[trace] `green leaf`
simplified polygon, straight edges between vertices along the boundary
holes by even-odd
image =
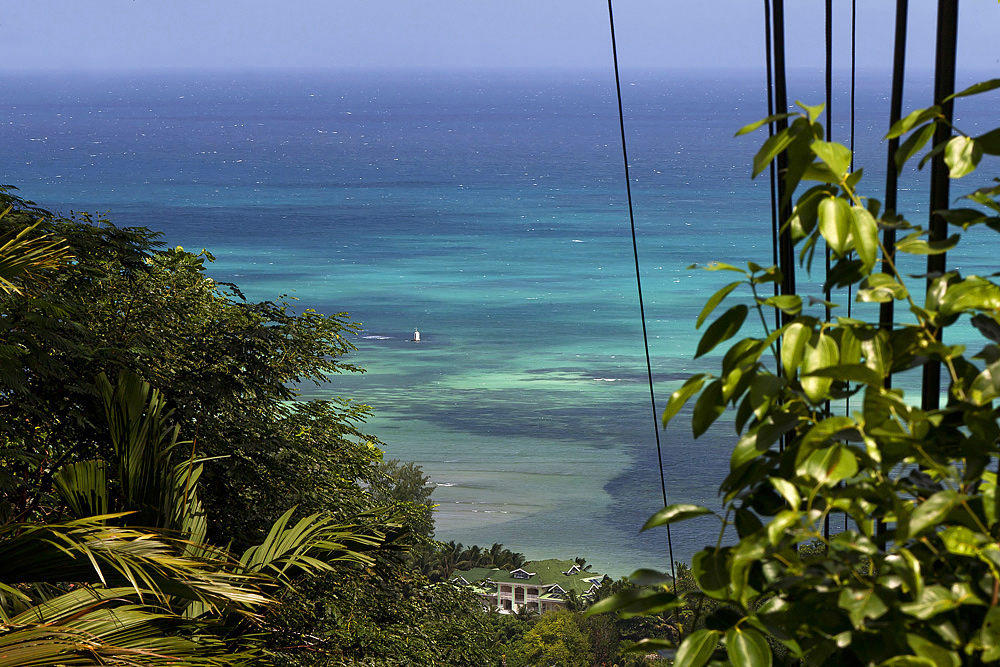
[[[745,320],[748,313],[747,305],[739,304],[731,308],[707,328],[697,347],[695,358],[702,356],[712,350],[720,343],[732,337],[738,332]]]
[[[851,229],[855,249],[863,263],[864,271],[869,272],[875,265],[879,248],[878,231],[878,226],[873,216],[866,208],[858,206],[852,206]]]
[[[629,581],[637,586],[658,586],[671,583],[673,579],[670,575],[650,569],[640,569],[635,571],[628,577]]]
[[[967,498],[951,489],[937,492],[918,505],[909,518],[907,535],[910,539],[917,537],[925,531],[932,529],[945,519],[950,512]]]
[[[722,634],[714,630],[702,629],[694,632],[684,639],[677,652],[673,665],[677,667],[701,667],[709,661],[718,643],[718,638]]]
[[[835,340],[830,336],[821,332],[815,342],[811,341],[807,344],[802,362],[800,383],[804,392],[809,400],[815,404],[824,401],[832,383],[832,379],[809,374],[816,370],[838,364],[839,358],[839,349]]]
[[[940,297],[940,309],[942,313],[947,315],[966,312],[972,310],[981,310],[993,313],[1000,311],[1000,287],[985,279],[977,276],[970,276],[959,282],[948,284],[944,295]]]
[[[660,510],[647,520],[641,529],[643,531],[656,527],[670,524],[703,515],[713,513],[708,508],[701,506],[689,504],[672,504]]]
[[[817,210],[819,230],[828,245],[837,257],[843,256],[848,249],[849,238],[853,217],[850,204],[844,199],[834,196],[822,198]]]
[[[876,302],[881,303],[905,299],[908,295],[906,288],[898,282],[889,274],[878,272],[868,276],[858,291],[857,302]]]
[[[807,457],[797,468],[796,472],[801,475],[810,478],[823,485],[832,485],[857,474],[858,468],[857,458],[849,448],[840,444],[836,444],[829,447],[818,449]]]
[[[949,140],[945,149],[945,163],[949,166],[950,177],[954,179],[960,178],[974,171],[983,154],[982,148],[973,138],[959,135],[954,137]]]
[[[773,546],[778,546],[786,535],[790,529],[799,525],[803,515],[799,510],[783,510],[776,515],[767,525],[767,534],[769,543]]]
[[[912,112],[905,117],[895,122],[890,129],[889,133],[883,139],[891,139],[901,136],[920,124],[936,118],[941,115],[941,108],[938,106],[934,106],[924,109],[919,109]]]
[[[919,238],[919,233],[914,233],[898,241],[896,245],[897,252],[903,252],[908,254],[923,255],[935,255],[945,253],[951,250],[956,246],[960,239],[960,234],[955,234],[943,240],[930,242]]]
[[[786,375],[792,376],[801,364],[809,341],[813,333],[813,328],[800,321],[793,321],[785,327],[781,340],[781,355],[782,367]]]
[[[699,391],[703,385],[706,378],[711,376],[707,374],[697,374],[687,379],[682,387],[672,393],[663,414],[662,419],[664,429],[671,420],[693,395]]]
[[[678,607],[683,604],[680,598],[672,593],[661,589],[634,588],[622,591],[595,603],[585,611],[587,616],[615,611],[619,612],[622,618],[630,618],[634,616],[658,614]]]
[[[935,146],[922,157],[918,164],[918,169],[923,169],[926,163],[931,160],[936,156],[944,151],[947,146],[947,142],[943,142]]]
[[[745,630],[738,627],[729,628],[725,635],[727,652],[733,667],[771,667],[773,660],[770,648],[765,638],[757,631],[751,628]]]
[[[704,267],[704,270],[711,271],[716,271],[723,270],[741,273],[741,274],[748,275],[745,270],[723,262],[712,261]],[[694,268],[695,264],[688,268]]]
[[[772,115],[743,127],[735,133],[734,137],[743,135],[754,131],[765,125],[784,118],[787,118],[797,114],[791,113],[781,113]]]
[[[783,478],[777,477],[769,477],[768,481],[775,489],[786,501],[791,509],[798,510],[801,504],[801,497],[795,485]]]
[[[906,162],[922,149],[933,136],[935,129],[935,124],[927,124],[917,132],[908,137],[899,147],[894,156],[897,172],[901,172]]]
[[[996,128],[975,138],[977,144],[982,149],[983,153],[993,155],[1000,155],[1000,128]]]
[[[724,412],[726,404],[722,394],[722,380],[715,380],[702,392],[695,404],[692,417],[692,427],[694,438],[700,437]]]
[[[842,588],[838,598],[838,606],[847,612],[853,626],[859,630],[864,629],[865,621],[880,618],[888,611],[888,605],[879,597],[874,589],[866,588],[857,589]]]
[[[950,591],[945,587],[938,585],[926,586],[915,601],[899,605],[899,609],[906,614],[922,620],[926,620],[944,612],[957,608],[961,604],[954,599]]]
[[[730,469],[736,470],[749,461],[768,450],[781,436],[795,428],[800,420],[796,415],[785,412],[779,412],[770,415],[753,430],[738,441],[731,454]]]
[[[1000,393],[1000,363],[996,363],[988,366],[975,378],[969,387],[968,394],[969,399],[976,405],[986,405],[996,398]]]
[[[862,364],[841,364],[827,367],[803,373],[803,377],[822,377],[866,384],[874,386],[881,386],[883,383],[883,377],[872,369]]]
[[[802,298],[797,295],[790,294],[788,295],[781,295],[768,298],[762,301],[762,305],[775,307],[786,313],[793,315],[797,315],[801,312],[802,306]]]
[[[698,317],[696,323],[696,328],[700,329],[705,320],[714,310],[724,298],[743,283],[742,281],[735,281],[725,286],[717,291],[709,298]]]
[[[956,98],[978,94],[992,90],[1000,87],[1000,79],[993,79],[986,81],[977,83],[959,92],[953,94],[945,98],[945,102]]]
[[[799,107],[806,111],[810,125],[811,124],[815,123],[820,116],[825,107],[825,104],[813,105],[807,105],[798,100],[794,103]]]
[[[907,633],[906,638],[907,644],[919,657],[928,659],[937,667],[960,667],[962,662],[957,652],[953,651],[934,643],[928,639],[920,635],[913,633]]]
[[[979,551],[981,546],[989,540],[985,536],[979,535],[967,527],[960,525],[951,525],[938,534],[946,548],[951,553],[964,556],[975,556]]]
[[[755,155],[753,159],[753,165],[752,178],[754,178],[765,170],[778,154],[785,150],[795,140],[795,135],[791,134],[790,129],[787,128],[769,137],[764,143],[761,148]]]
[[[938,667],[934,662],[927,658],[910,655],[898,655],[879,663],[878,667]]]
[[[695,554],[692,560],[691,571],[700,588],[706,595],[718,599],[727,599],[730,580],[727,562],[728,548],[717,549],[709,547]]]
[[[812,150],[822,162],[826,164],[829,168],[836,176],[838,181],[846,172],[850,165],[851,157],[851,152],[849,148],[838,143],[816,140],[811,143]]]

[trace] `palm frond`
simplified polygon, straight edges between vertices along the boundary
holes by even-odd
[[[371,525],[363,527],[336,523],[334,517],[324,514],[313,514],[300,519],[294,526],[288,527],[296,507],[283,514],[274,524],[263,542],[246,550],[240,560],[240,564],[245,572],[266,574],[287,581],[295,575],[332,569],[332,562],[347,561],[369,564],[374,560],[365,552],[376,548],[384,542],[386,535]]]
[[[65,241],[46,235],[29,239],[30,234],[41,224],[40,220],[34,224],[26,227],[17,232],[12,231],[0,234],[0,290],[7,294],[22,294],[22,288],[15,280],[22,278],[38,279],[41,271],[57,268],[64,265],[72,256]],[[0,220],[12,210],[8,207],[0,213]]]
[[[258,589],[260,578],[234,572],[235,564],[227,560],[221,551],[205,550],[210,557],[194,558],[184,555],[188,543],[183,540],[174,540],[160,532],[150,532],[104,525],[122,515],[104,515],[61,524],[42,525],[28,524],[10,524],[0,527],[0,583],[8,586],[38,582],[79,582],[109,586],[126,585],[138,594],[165,601],[172,597],[202,602],[210,609],[223,609],[241,612],[268,604],[271,600]]]

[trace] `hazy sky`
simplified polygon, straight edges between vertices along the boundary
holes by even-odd
[[[610,49],[606,0],[147,0],[0,0],[0,69],[271,68],[305,67],[344,68],[603,68],[610,65]],[[622,68],[701,67],[756,67],[763,62],[763,2],[759,0],[619,0],[614,4]],[[1000,68],[1000,4],[995,0],[961,0],[960,68]],[[890,67],[894,2],[889,0],[858,0],[858,59],[864,67]],[[787,0],[790,61],[803,66],[822,66],[823,1],[819,0]],[[910,0],[910,66],[929,67],[933,59],[935,1]],[[849,0],[835,0],[838,62],[849,56]]]

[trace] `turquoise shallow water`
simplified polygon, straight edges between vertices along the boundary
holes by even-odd
[[[640,566],[667,567],[664,533],[637,536],[638,527],[661,503],[652,409],[649,402],[611,76],[607,75],[351,76],[327,73],[243,74],[188,73],[109,78],[10,79],[1,109],[4,182],[21,186],[22,194],[57,210],[109,210],[115,223],[161,229],[168,244],[210,249],[217,257],[213,275],[240,284],[253,299],[288,294],[320,312],[347,311],[365,326],[353,362],[367,368],[366,374],[334,376],[324,387],[303,387],[304,396],[347,396],[374,408],[369,430],[385,441],[387,456],[420,463],[438,486],[437,538],[487,545],[497,541],[536,558],[586,556],[596,569],[620,576]],[[767,183],[749,180],[749,162],[759,136],[733,140],[734,129],[765,114],[759,82],[731,76],[640,75],[626,80],[625,94],[640,257],[658,409],[689,373],[714,367],[717,359],[691,360],[698,334],[692,325],[705,298],[728,278],[686,267],[709,260],[769,262]],[[661,435],[668,500],[718,506],[716,490],[725,472],[732,436],[723,425],[695,442],[681,420]],[[881,190],[881,120],[887,103],[875,78],[859,87],[858,153],[877,192]],[[717,527],[705,519],[674,530],[674,557],[683,560],[716,537]],[[980,265],[992,261],[987,244],[973,243],[956,261]],[[903,197],[922,216],[921,178],[908,174]],[[801,80],[794,94],[815,100],[814,87]],[[842,98],[836,131],[846,139]],[[422,342],[408,342],[417,328]]]

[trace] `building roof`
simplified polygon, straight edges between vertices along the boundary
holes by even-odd
[[[565,592],[573,591],[578,595],[584,595],[605,578],[602,574],[581,570],[573,560],[548,559],[537,561],[528,561],[520,568],[510,571],[498,569],[477,568],[466,571],[454,571],[453,580],[459,583],[473,584],[486,581],[497,583],[533,584],[543,588],[557,586]]]

